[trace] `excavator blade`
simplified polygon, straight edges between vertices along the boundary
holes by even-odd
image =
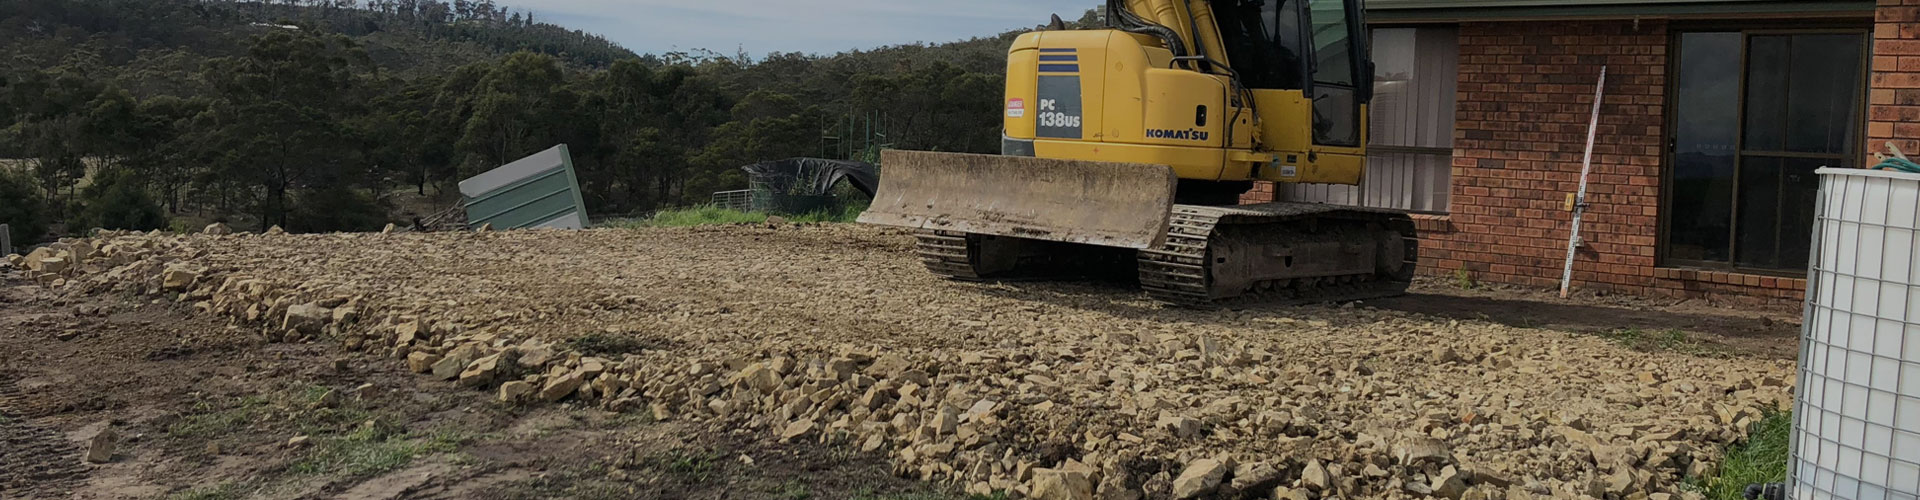
[[[883,152],[880,186],[869,210],[857,219],[862,223],[1138,249],[1157,247],[1166,239],[1177,180],[1169,167],[1162,165],[1047,159],[1028,157],[887,150]]]

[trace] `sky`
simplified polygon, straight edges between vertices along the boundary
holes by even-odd
[[[1005,31],[1045,24],[1055,12],[1070,21],[1079,18],[1086,10],[1105,2],[1098,0],[506,0],[495,3],[535,12],[537,20],[598,34],[638,53],[661,53],[705,48],[729,56],[741,49],[758,58],[772,52],[800,52],[820,54],[918,42],[936,43],[997,34]]]

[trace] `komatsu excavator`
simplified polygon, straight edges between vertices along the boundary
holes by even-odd
[[[1207,306],[1347,300],[1404,294],[1418,259],[1414,225],[1406,213],[1322,204],[1282,203],[1235,205],[1255,181],[1357,185],[1366,169],[1367,113],[1373,78],[1360,0],[1108,0],[1107,29],[1035,31],[1018,37],[1009,52],[1001,155],[883,151],[881,184],[874,202],[860,222],[919,228],[919,254],[934,274],[968,280],[1045,278],[1116,270],[1135,273],[1141,286],[1156,299],[1178,305]]]

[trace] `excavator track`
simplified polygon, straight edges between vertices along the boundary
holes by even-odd
[[[925,266],[934,274],[951,279],[977,281],[983,279],[969,257],[969,242],[966,234],[956,232],[923,230],[916,233],[917,241],[917,251]]]
[[[1167,239],[1160,247],[1139,252],[1138,270],[1141,287],[1159,301],[1182,306],[1213,307],[1248,305],[1289,305],[1366,299],[1402,295],[1410,284],[1418,258],[1415,225],[1406,214],[1391,211],[1317,204],[1275,203],[1228,207],[1175,205]],[[1222,267],[1230,256],[1276,261],[1259,267],[1272,267],[1283,259],[1288,268],[1293,267],[1293,257],[1274,255],[1282,250],[1315,245],[1339,249],[1349,256],[1369,245],[1375,246],[1375,262],[1368,270],[1345,265],[1349,272],[1281,273],[1224,283]],[[1286,240],[1281,244],[1271,243],[1276,239]],[[1300,262],[1303,267],[1318,263]]]
[[[1045,279],[1137,273],[1138,284],[1154,299],[1174,305],[1193,307],[1227,307],[1261,305],[1291,305],[1376,298],[1403,294],[1410,284],[1418,253],[1414,224],[1405,213],[1319,204],[1276,203],[1263,205],[1229,206],[1174,205],[1168,234],[1162,246],[1141,251],[940,231],[918,232],[918,253],[926,267],[936,275],[964,281]],[[1240,266],[1257,272],[1240,274],[1229,266]]]
[[[922,230],[917,233],[917,253],[931,273],[947,278],[966,281],[1002,280],[1007,281],[1042,280],[1048,279],[1130,277],[1133,251],[1120,248],[934,230]]]

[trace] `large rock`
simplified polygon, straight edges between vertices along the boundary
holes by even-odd
[[[573,393],[586,382],[585,373],[579,370],[575,370],[566,374],[549,379],[538,394],[540,400],[546,402],[556,402]]]
[[[416,351],[408,354],[407,363],[411,372],[424,374],[431,371],[433,366],[441,359],[441,355],[426,352]]]
[[[556,353],[551,347],[545,346],[527,346],[521,348],[521,353],[516,360],[518,365],[526,368],[539,369],[556,358]]]
[[[434,377],[444,380],[457,380],[465,370],[471,358],[460,356],[454,356],[450,355],[443,358],[433,364],[431,370]]]
[[[116,452],[119,436],[111,426],[104,426],[101,431],[89,440],[84,460],[89,463],[105,463],[111,461]]]
[[[395,345],[400,346],[405,346],[413,344],[417,339],[422,330],[420,321],[412,320],[395,326]]]
[[[500,377],[506,367],[512,364],[512,359],[502,359],[509,356],[509,352],[502,352],[480,358],[469,364],[459,373],[459,384],[466,387],[481,387],[487,385]]]
[[[1199,420],[1163,411],[1159,416],[1155,427],[1165,430],[1176,437],[1183,439],[1189,439],[1197,437],[1201,431],[1202,425]]]
[[[1254,492],[1266,489],[1276,485],[1282,479],[1279,470],[1267,462],[1248,462],[1239,464],[1235,467],[1230,485],[1234,490],[1244,492]]]
[[[1301,476],[1302,485],[1314,491],[1326,494],[1333,484],[1333,479],[1320,460],[1310,460],[1303,470]]]
[[[1193,499],[1212,492],[1221,484],[1230,468],[1230,464],[1220,459],[1198,459],[1188,464],[1184,470],[1173,481],[1173,492],[1175,497],[1181,499]]]
[[[1090,500],[1094,499],[1093,484],[1090,476],[1085,470],[1053,469],[1033,469],[1033,481],[1030,498],[1037,500]]]
[[[905,371],[909,368],[909,362],[902,355],[890,353],[879,357],[871,364],[867,367],[867,373],[876,377],[887,377]]]
[[[780,437],[782,441],[790,441],[804,436],[813,431],[818,426],[813,420],[802,420],[788,424],[782,431]]]
[[[1279,486],[1274,488],[1270,494],[1270,498],[1274,500],[1312,500],[1311,493],[1305,489],[1300,489],[1283,486]]]
[[[175,266],[165,270],[162,275],[162,287],[167,290],[172,291],[182,291],[193,285],[200,276],[199,272],[191,269]]]
[[[1454,500],[1460,500],[1468,490],[1468,486],[1466,482],[1466,475],[1450,466],[1444,469],[1440,474],[1432,477],[1430,487],[1433,495]]]
[[[1395,448],[1395,455],[1404,465],[1415,465],[1425,462],[1444,464],[1452,463],[1452,453],[1445,443],[1438,440],[1426,437],[1413,437]]]
[[[316,334],[321,332],[332,317],[330,310],[315,303],[307,303],[288,307],[281,326],[283,330],[307,334]]]
[[[29,266],[44,273],[57,275],[66,272],[70,266],[68,260],[61,258],[42,258],[37,261],[35,265]]]
[[[779,376],[769,367],[763,363],[754,363],[743,369],[737,376],[737,380],[758,391],[763,394],[771,394],[779,389],[781,384]]]
[[[208,225],[202,231],[203,234],[219,236],[222,235],[229,235],[233,233],[233,230],[225,224],[216,222]]]
[[[522,401],[535,391],[535,387],[531,383],[524,381],[516,380],[507,382],[501,385],[499,389],[499,401],[507,403],[512,403]]]

